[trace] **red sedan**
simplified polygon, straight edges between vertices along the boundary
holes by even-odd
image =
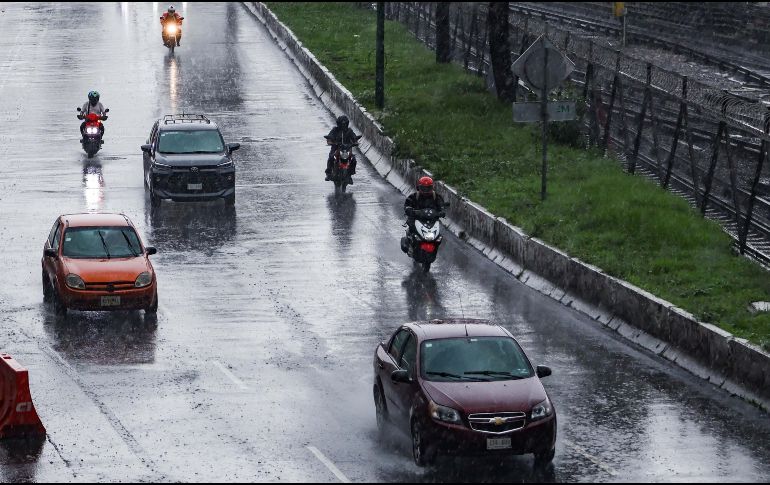
[[[65,315],[68,309],[87,310],[143,310],[150,314],[156,313],[158,307],[157,284],[154,270],[148,256],[156,253],[155,248],[144,246],[131,221],[123,214],[88,214],[63,215],[57,218],[44,245],[42,261],[42,280],[44,301],[52,301],[56,314]]]
[[[377,347],[374,358],[374,397],[378,428],[382,432],[387,422],[408,431],[411,437],[414,461],[419,467],[429,464],[438,453],[459,454],[522,454],[533,453],[538,464],[547,464],[554,458],[557,426],[555,409],[539,379],[551,374],[549,367],[539,366],[534,369],[518,343],[506,329],[482,320],[459,319],[453,320],[408,323],[400,327],[388,340]]]

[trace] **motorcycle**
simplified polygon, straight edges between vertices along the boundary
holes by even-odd
[[[406,223],[406,236],[401,238],[401,249],[405,253],[417,263],[422,265],[423,270],[425,273],[429,272],[431,265],[436,259],[439,246],[443,239],[440,230],[439,218],[445,216],[444,212],[440,212],[433,208],[424,208],[426,209],[412,210],[411,215],[414,219],[415,232],[411,232]],[[443,207],[448,207],[449,203],[445,203]]]
[[[82,135],[82,147],[90,159],[100,150],[103,143],[102,134],[102,121],[107,119],[106,113],[110,110],[105,108],[105,115],[101,116],[94,113],[82,114],[82,108],[76,108],[79,113],[76,117],[81,120],[85,120],[85,126]]]
[[[174,52],[177,42],[178,35],[181,28],[181,22],[185,17],[180,17],[178,21],[174,21],[170,20],[165,22],[162,27],[163,42],[166,47],[169,48],[172,53]],[[160,19],[163,20],[163,17]]]
[[[362,137],[359,135],[354,143],[347,143],[337,144],[337,148],[335,152],[330,179],[335,185],[335,193],[345,193],[350,175],[351,166],[354,159],[354,155],[352,149],[354,146],[358,146],[358,140]],[[329,141],[331,141],[328,136],[324,136]]]

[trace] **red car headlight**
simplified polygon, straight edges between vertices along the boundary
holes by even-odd
[[[456,410],[448,407],[439,405],[431,401],[429,404],[429,411],[432,418],[436,420],[451,423],[458,424],[462,424],[460,413]]]
[[[549,400],[547,399],[533,407],[531,414],[531,420],[536,421],[551,416],[553,413],[553,408]]]

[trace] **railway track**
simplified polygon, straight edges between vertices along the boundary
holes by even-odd
[[[702,49],[691,47],[682,43],[673,37],[656,34],[652,35],[639,28],[629,27],[626,32],[627,39],[632,39],[640,43],[686,55],[697,61],[717,67],[721,72],[729,72],[741,75],[747,84],[770,88],[770,76],[735,62],[731,58],[726,58],[727,54],[718,54],[707,52]],[[616,38],[622,36],[622,28],[609,22],[593,18],[577,18],[573,15],[557,12],[552,9],[539,5],[535,6],[531,4],[511,3],[509,8],[513,12],[533,18],[555,22],[588,32],[605,34]]]

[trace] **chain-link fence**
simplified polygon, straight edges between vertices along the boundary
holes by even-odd
[[[770,117],[764,107],[691,79],[663,66],[653,65],[578,34],[547,24],[548,38],[575,62],[576,68],[569,81],[570,89],[585,101],[586,109],[581,121],[586,128],[587,142],[614,154],[629,172],[645,175],[664,187],[685,197],[707,216],[719,220],[736,241],[741,253],[747,253],[765,264],[770,264],[770,202],[766,199],[770,168],[766,162],[769,141]],[[472,72],[485,77],[491,85],[487,20],[487,3],[452,2],[450,13],[450,29],[453,60]],[[420,40],[435,49],[435,2],[386,2],[386,18],[401,22]],[[510,50],[514,61],[546,28],[546,19],[510,11]],[[531,96],[517,82],[517,98]]]

